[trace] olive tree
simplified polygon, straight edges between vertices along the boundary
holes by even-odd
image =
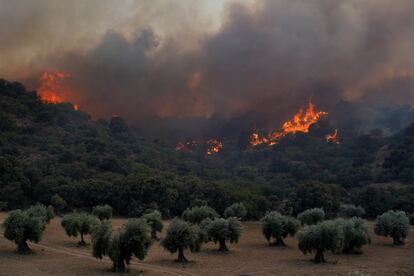
[[[285,246],[283,239],[289,235],[294,236],[298,230],[300,225],[299,221],[291,217],[282,215],[279,212],[273,211],[268,213],[263,217],[261,221],[262,227],[262,232],[265,237],[270,245]],[[273,239],[276,241],[272,242],[272,240]]]
[[[15,210],[10,212],[8,217],[5,220],[3,224],[4,232],[4,237],[10,241],[14,241],[18,248],[18,254],[27,254],[31,252],[31,250],[28,245],[27,241],[38,243],[41,239],[44,229],[44,223],[41,217],[35,216],[31,216],[26,212],[19,210]]]
[[[321,208],[314,208],[306,210],[299,214],[297,218],[300,220],[302,225],[311,225],[316,224],[323,221],[325,218],[325,213],[323,209]]]
[[[198,224],[202,221],[207,218],[213,219],[219,216],[216,211],[212,208],[208,206],[196,206],[189,209],[187,209],[183,212],[182,217],[185,221],[187,221],[191,223]]]
[[[80,234],[81,239],[78,244],[81,245],[86,245],[86,242],[84,240],[84,235],[90,234],[92,229],[99,221],[95,216],[85,213],[79,213],[75,212],[70,214],[65,215],[62,219],[61,224],[65,231],[70,238],[71,236],[76,237]]]
[[[224,216],[225,218],[234,217],[241,219],[242,219],[246,216],[247,212],[247,211],[243,203],[235,203],[230,206],[226,208],[224,212]]]
[[[151,210],[143,215],[143,218],[146,219],[147,223],[150,225],[151,229],[151,238],[157,240],[158,240],[157,233],[157,232],[161,232],[163,228],[161,211],[160,213],[158,210]]]
[[[111,206],[106,204],[107,205],[99,205],[94,207],[92,213],[95,216],[99,218],[99,220],[110,219],[112,216],[112,208]]]
[[[50,201],[52,206],[53,206],[56,211],[57,214],[59,214],[65,210],[67,204],[65,200],[57,194],[56,194],[52,196]]]
[[[382,236],[389,236],[393,238],[393,245],[404,245],[404,240],[407,236],[409,228],[409,219],[405,212],[401,211],[391,211],[386,212],[381,215],[377,217],[375,227],[375,234]]]
[[[229,251],[226,245],[226,241],[230,241],[230,243],[238,243],[241,233],[241,229],[242,229],[240,221],[237,218],[231,217],[227,219],[221,218],[215,218],[212,220],[209,218],[205,219],[201,224],[201,228],[207,235],[209,241],[213,241],[215,243],[219,243],[219,251],[225,252]]]
[[[363,217],[365,214],[365,210],[364,208],[360,206],[356,206],[351,204],[344,204],[340,206],[339,214],[343,217],[347,218],[358,217]]]
[[[199,227],[195,225],[191,225],[187,222],[180,219],[174,219],[169,226],[165,238],[161,242],[161,246],[162,246],[171,253],[176,253],[178,250],[178,257],[177,262],[184,263],[188,262],[184,254],[184,250],[188,249],[193,252],[199,252],[201,245],[205,240],[203,237],[203,233],[201,232]]]
[[[341,230],[336,221],[324,221],[324,222],[306,227],[303,231],[298,234],[298,246],[301,251],[305,254],[311,253],[315,253],[315,256],[313,260],[315,263],[325,262],[324,253],[325,251],[329,250],[335,253],[341,252],[343,247],[343,234]]]
[[[93,249],[92,253],[95,258],[102,259],[106,254],[113,261],[113,272],[126,272],[131,260],[134,256],[140,260],[143,260],[146,256],[151,245],[150,228],[145,220],[146,219],[130,219],[118,232],[113,235],[112,234],[110,221],[103,221],[94,226],[92,233],[92,237]]]
[[[46,207],[45,205],[37,203],[38,204],[33,205],[29,208],[26,211],[27,215],[29,215],[31,217],[36,217],[40,218],[43,225],[43,229],[53,218],[54,216],[54,209],[52,206],[48,206]]]
[[[343,248],[342,252],[348,254],[354,253],[355,254],[361,254],[362,250],[361,249],[363,245],[370,243],[371,239],[368,230],[367,226],[361,218],[355,217],[351,217],[353,218],[347,220],[341,219],[336,220],[338,227],[340,227],[343,234]]]

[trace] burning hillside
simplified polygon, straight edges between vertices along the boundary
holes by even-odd
[[[280,139],[290,134],[294,134],[298,132],[308,133],[311,125],[317,122],[322,118],[328,115],[328,113],[323,111],[317,111],[314,104],[310,100],[306,109],[307,110],[300,109],[298,113],[294,115],[292,119],[287,121],[283,123],[281,129],[272,131],[267,135],[263,136],[257,131],[251,134],[249,142],[251,146],[256,146],[262,144],[266,144],[270,146],[276,145]]]
[[[63,72],[50,72],[44,71],[40,78],[40,83],[37,91],[42,101],[46,103],[59,104],[57,103],[67,102],[71,99],[68,98],[73,94],[71,90],[67,88],[64,84],[65,80],[71,76],[67,73]],[[79,106],[74,103],[74,109],[78,110]]]
[[[223,143],[219,139],[213,138],[208,140],[205,143],[205,153],[208,155],[213,155],[219,153],[223,147]],[[198,141],[190,139],[189,139],[184,142],[180,142],[175,146],[175,150],[181,152],[191,152],[195,151],[199,147],[201,143]]]

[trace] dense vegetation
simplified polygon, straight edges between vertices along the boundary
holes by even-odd
[[[110,204],[115,214],[139,217],[148,209],[158,209],[166,217],[180,216],[185,209],[203,200],[221,215],[234,202],[242,202],[247,211],[246,217],[259,219],[269,210],[277,210],[284,215],[297,215],[308,208],[322,207],[329,219],[339,210],[341,202],[361,206],[369,217],[375,217],[390,209],[404,210],[409,213],[414,212],[414,156],[414,125],[391,137],[384,137],[375,132],[369,134],[345,135],[347,129],[342,129],[344,134],[341,144],[327,143],[319,133],[320,129],[326,127],[322,122],[305,135],[299,133],[294,137],[288,137],[275,147],[260,146],[252,148],[246,146],[247,136],[241,132],[239,139],[230,138],[224,141],[225,146],[220,154],[208,156],[201,152],[176,152],[172,146],[161,139],[153,140],[141,137],[119,117],[114,117],[109,120],[92,119],[84,112],[75,110],[71,104],[45,104],[40,101],[36,93],[27,91],[22,85],[0,80],[0,207],[7,209],[23,208],[37,202],[57,207],[58,211],[77,209],[89,211],[96,205]]]

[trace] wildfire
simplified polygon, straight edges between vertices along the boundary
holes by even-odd
[[[207,144],[207,148],[206,153],[207,155],[211,155],[219,153],[223,147],[223,143],[219,140],[217,139],[211,139],[206,142]]]
[[[44,71],[40,78],[40,84],[37,90],[42,101],[48,103],[56,104],[68,101],[68,97],[72,94],[71,90],[64,86],[64,81],[70,77],[69,73],[61,72],[50,72]],[[79,106],[75,104],[73,109],[78,110]]]
[[[289,134],[294,134],[298,132],[308,133],[311,125],[319,121],[319,119],[329,114],[323,111],[316,111],[314,104],[310,100],[306,109],[307,110],[300,109],[298,113],[294,115],[293,119],[290,120],[283,123],[282,127],[278,130],[272,131],[266,136],[262,136],[257,132],[252,133],[249,140],[252,146],[256,146],[262,144],[266,144],[270,146],[276,145],[281,138]]]
[[[178,151],[185,151],[190,152],[194,150],[198,145],[199,144],[198,141],[192,140],[188,140],[184,142],[180,142],[175,146],[175,150]]]
[[[325,138],[327,142],[331,143],[340,144],[338,132],[338,129],[334,129],[336,130],[332,133],[326,135]]]

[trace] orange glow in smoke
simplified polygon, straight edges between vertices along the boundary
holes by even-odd
[[[46,71],[41,74],[40,80],[40,86],[36,89],[42,101],[46,103],[57,104],[59,103],[68,102],[69,98],[73,97],[73,91],[66,87],[64,83],[70,76],[68,73],[62,72],[50,72]],[[73,106],[75,110],[79,110],[79,105],[75,104]]]

